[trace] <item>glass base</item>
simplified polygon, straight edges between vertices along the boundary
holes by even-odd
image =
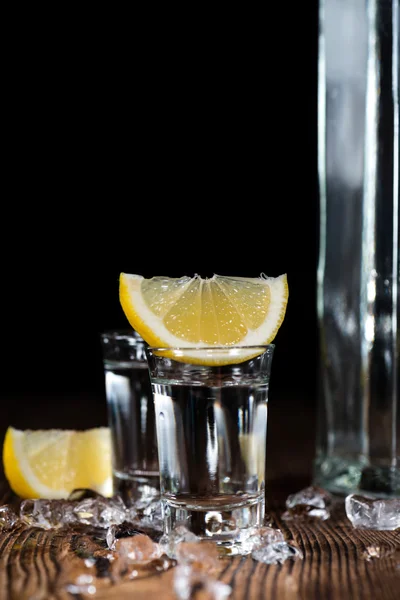
[[[232,554],[247,554],[242,545],[242,541],[246,540],[248,536],[254,533],[254,529],[264,525],[265,515],[265,496],[263,494],[246,502],[222,506],[218,503],[213,505],[210,500],[207,505],[195,506],[193,501],[181,502],[173,502],[169,499],[162,498],[162,509],[165,535],[171,533],[177,526],[182,525],[199,537],[208,541],[214,541],[221,550],[221,554],[227,555]]]
[[[353,493],[365,494],[378,497],[385,498],[400,497],[400,468],[396,467],[392,467],[372,466],[361,460],[347,460],[341,457],[336,456],[316,460],[314,471],[314,483],[334,494],[344,496]]]
[[[158,472],[145,475],[141,472],[137,474],[128,473],[124,472],[114,471],[113,476],[113,493],[121,496],[127,506],[130,506],[138,502],[148,502],[159,497],[160,492],[159,487],[160,481]]]

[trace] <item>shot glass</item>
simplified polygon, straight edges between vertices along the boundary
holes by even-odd
[[[145,349],[146,343],[134,330],[107,331],[101,334],[105,380],[105,386],[108,414],[108,421],[111,433],[112,449],[113,485],[114,493],[120,494],[127,503],[131,504],[136,501],[149,499],[159,495],[159,471],[154,406]]]
[[[240,540],[244,530],[251,531],[263,524],[265,513],[265,478],[268,392],[274,345],[258,347],[217,347],[184,349],[185,356],[191,355],[188,362],[182,360],[183,350],[179,348],[164,349],[148,347],[146,351],[155,406],[160,472],[160,488],[164,533],[169,534],[176,527],[183,524],[195,534],[223,546],[235,544]],[[215,366],[203,366],[205,356],[207,363],[215,363]],[[227,364],[219,367],[222,357]],[[242,361],[244,355],[253,357]]]

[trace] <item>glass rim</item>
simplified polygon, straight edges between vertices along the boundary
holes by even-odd
[[[226,352],[230,350],[241,350],[239,351],[248,350],[262,349],[266,350],[270,349],[273,350],[275,346],[274,342],[269,344],[245,345],[237,345],[227,346],[222,345],[208,346],[175,346],[163,347],[147,346],[147,351],[162,352],[166,352],[177,351],[186,353],[191,352],[202,351],[200,352],[209,351],[222,351]]]

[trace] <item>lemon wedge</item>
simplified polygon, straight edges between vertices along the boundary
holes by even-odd
[[[215,275],[211,278],[204,279],[198,275],[191,277],[172,278],[160,276],[147,279],[140,275],[121,273],[119,283],[119,295],[122,308],[130,324],[150,346],[161,348],[179,347],[185,350],[180,359],[190,362],[199,362],[190,355],[190,348],[203,348],[219,346],[243,346],[243,359],[247,358],[250,354],[244,351],[246,347],[262,346],[271,343],[275,337],[285,317],[289,293],[286,273],[277,277],[268,277],[263,274],[256,278],[235,277]],[[224,365],[228,359],[219,352],[218,358],[212,360]],[[207,364],[207,353],[201,359],[202,364]]]
[[[94,428],[82,431],[51,429],[47,430],[19,430],[9,426],[6,433],[3,445],[3,462],[5,474],[11,488],[21,498],[36,498],[59,499],[67,498],[72,490],[78,488],[89,488],[106,496],[112,496],[111,438],[109,429],[105,427]]]

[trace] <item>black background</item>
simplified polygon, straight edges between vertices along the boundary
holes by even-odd
[[[73,29],[47,28],[24,44],[21,34],[10,55],[9,85],[5,86],[7,136],[2,216],[2,340],[0,392],[3,431],[9,423],[17,427],[87,427],[105,423],[106,416],[99,334],[102,330],[128,325],[118,301],[119,272],[170,276],[223,274],[248,276],[288,274],[290,294],[286,318],[277,336],[270,395],[271,407],[294,396],[298,401],[290,417],[295,427],[296,411],[308,411],[314,416],[317,353],[315,288],[318,245],[317,130],[317,1],[300,4],[279,3],[261,14],[220,14],[163,15],[112,19],[112,23],[75,19]],[[314,436],[311,418],[309,438]]]

